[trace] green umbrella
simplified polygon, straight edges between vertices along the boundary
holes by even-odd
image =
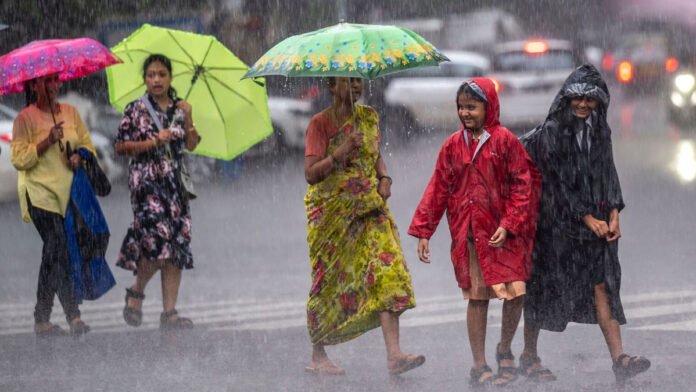
[[[126,104],[145,94],[142,67],[144,60],[151,54],[157,53],[166,55],[172,61],[173,75],[172,85],[181,97],[193,105],[194,122],[203,139],[194,153],[221,159],[232,159],[270,135],[272,130],[264,81],[240,80],[249,68],[213,36],[157,27],[146,24],[112,48],[112,52],[122,59],[124,63],[107,69],[110,103],[122,112]]]
[[[395,26],[339,23],[333,26],[287,38],[276,45],[267,52],[250,68],[245,77],[252,77],[272,75],[281,75],[291,77],[323,77],[327,76],[358,77],[369,79],[421,66],[433,66],[449,59],[438,51],[433,45],[417,34],[407,29]]]

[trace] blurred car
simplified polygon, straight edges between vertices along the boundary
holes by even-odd
[[[11,163],[10,158],[10,144],[12,137],[12,131],[14,119],[17,113],[16,111],[7,106],[0,104],[0,202],[13,200],[17,198],[17,172]]]
[[[606,55],[603,60],[603,67],[612,74],[616,81],[623,85],[640,88],[651,88],[658,87],[664,80],[666,76],[675,72],[679,66],[679,62],[670,44],[668,34],[663,31],[656,31],[648,32],[642,31],[624,35],[614,50]]]
[[[299,150],[304,149],[305,143],[305,135],[306,129],[313,115],[312,104],[311,100],[277,96],[268,96],[268,103],[273,129],[273,134],[252,148],[243,155],[248,156],[261,156],[278,154],[287,149],[294,150]]]
[[[678,125],[686,125],[696,120],[696,68],[692,67],[683,67],[669,80],[667,94],[668,97],[667,106],[668,117],[670,121]]]
[[[540,124],[546,117],[552,101],[562,86],[564,81],[581,61],[572,43],[566,40],[552,39],[538,39],[536,40],[512,41],[496,45],[493,52],[492,63],[492,71],[488,76],[494,80],[500,101],[500,120],[502,124],[514,131],[523,131],[530,127]]]
[[[417,68],[395,74],[389,82],[384,91],[384,102],[386,106],[383,122],[387,127],[395,128],[394,132],[405,132],[404,129],[415,124],[417,128],[428,129],[456,129],[461,125],[456,112],[456,92],[462,82],[469,78],[483,76],[488,72],[490,63],[487,57],[477,52],[463,51],[442,51],[451,61],[442,63],[437,67],[427,67]]]

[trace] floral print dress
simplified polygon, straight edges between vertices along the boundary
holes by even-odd
[[[377,113],[371,108],[358,105],[354,111],[365,137],[363,146],[352,154],[344,165],[338,167],[321,182],[309,186],[305,199],[307,215],[309,252],[312,266],[312,284],[307,305],[308,329],[312,344],[337,344],[354,338],[380,325],[379,312],[386,311],[400,313],[415,306],[415,301],[409,273],[406,266],[396,225],[385,202],[378,192],[375,164],[379,156],[379,130]],[[339,132],[329,142],[327,152],[332,153],[347,137],[345,132]],[[352,127],[352,119],[344,127]]]
[[[129,166],[129,187],[131,194],[131,202],[134,218],[123,241],[117,260],[117,266],[136,272],[138,261],[142,259],[153,261],[167,259],[181,269],[193,269],[193,260],[190,248],[191,234],[191,221],[188,200],[182,196],[180,185],[176,174],[184,146],[184,116],[183,111],[175,107],[173,102],[165,112],[149,97],[162,125],[172,131],[171,149],[177,154],[169,154],[165,147],[160,147],[132,157]],[[117,142],[153,140],[157,138],[158,130],[145,106],[139,99],[127,105],[118,131]],[[170,117],[166,113],[174,113]]]

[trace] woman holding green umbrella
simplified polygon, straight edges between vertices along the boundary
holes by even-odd
[[[402,312],[415,306],[415,302],[409,274],[401,247],[396,226],[385,201],[391,194],[391,181],[379,149],[380,137],[377,112],[368,106],[354,105],[362,92],[363,83],[361,78],[332,77],[324,79],[334,99],[331,106],[313,117],[307,129],[305,157],[305,175],[309,186],[305,199],[308,223],[308,238],[312,272],[312,281],[307,308],[309,334],[313,345],[312,363],[307,370],[315,373],[337,375],[345,372],[329,359],[324,346],[348,341],[381,324],[387,350],[387,363],[390,374],[399,374],[422,365],[426,359],[423,355],[404,355],[399,346],[399,317]]]
[[[115,145],[117,154],[131,156],[129,182],[134,219],[125,237],[117,261],[118,266],[137,272],[135,284],[126,290],[125,306],[123,313],[126,323],[132,326],[139,326],[142,321],[142,305],[146,285],[159,269],[162,277],[163,309],[160,319],[161,330],[185,329],[193,326],[193,322],[187,318],[179,317],[175,308],[181,279],[181,270],[193,268],[193,259],[190,248],[191,232],[191,222],[188,198],[177,174],[180,167],[183,149],[193,150],[201,140],[192,122],[192,108],[187,102],[177,99],[175,90],[170,86],[172,75],[172,64],[166,56],[153,53],[143,63],[143,77],[148,93],[127,105],[120,126]]]
[[[381,325],[385,337],[389,373],[399,374],[422,365],[426,359],[421,355],[407,355],[401,352],[399,345],[399,314],[415,306],[410,277],[402,251],[396,226],[385,201],[391,195],[391,182],[379,149],[380,137],[377,112],[369,107],[355,104],[362,92],[362,78],[370,79],[416,67],[437,65],[448,59],[422,37],[407,29],[391,26],[340,23],[335,25],[285,39],[273,47],[250,68],[244,77],[253,77],[275,75],[324,77],[333,98],[332,106],[314,116],[307,129],[305,157],[305,174],[309,187],[305,199],[307,215],[309,252],[312,265],[312,282],[307,308],[309,334],[313,345],[312,363],[306,370],[324,374],[343,374],[344,370],[335,365],[327,356],[324,346],[344,342]]]

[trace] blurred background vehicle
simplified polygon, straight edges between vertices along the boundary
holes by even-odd
[[[428,67],[415,69],[394,74],[390,79],[384,91],[385,114],[382,120],[385,127],[403,135],[411,131],[412,126],[414,130],[431,129],[443,129],[456,130],[461,124],[456,113],[455,96],[459,85],[468,78],[483,76],[489,71],[490,62],[486,56],[479,53],[467,51],[442,51],[451,61],[442,63],[437,67]]]
[[[622,24],[609,32],[610,42],[602,60],[602,68],[609,76],[609,81],[614,82],[625,91],[632,93],[649,93],[662,90],[673,77],[684,61],[688,62],[692,52],[693,29],[688,26],[677,23],[672,23],[659,19],[642,18],[638,21]]]
[[[482,8],[466,13],[456,13],[442,17],[420,18],[380,21],[379,24],[392,24],[404,27],[414,31],[440,49],[465,50],[488,53],[494,44],[515,39],[521,39],[525,36],[525,32],[518,18],[511,13],[499,8]]]
[[[503,125],[516,132],[523,132],[541,123],[546,118],[550,105],[567,77],[582,60],[577,54],[577,50],[570,41],[557,39],[537,39],[522,41],[512,41],[498,44],[494,48],[494,53],[492,59],[492,71],[488,76],[493,79],[498,91],[501,109],[500,120]]]
[[[696,67],[690,66],[688,67],[683,67],[671,77],[668,82],[667,95],[667,110],[668,118],[673,124],[686,126],[696,121]]]
[[[300,99],[291,97],[277,96],[268,96],[268,104],[274,131],[272,135],[245,153],[244,156],[276,155],[281,154],[287,150],[299,150],[304,149],[305,143],[305,131],[314,113],[312,111],[312,102],[307,99]]]
[[[13,109],[3,104],[0,104],[0,202],[17,199],[17,173],[10,160],[10,144],[12,137],[12,132],[13,122],[17,112]]]

